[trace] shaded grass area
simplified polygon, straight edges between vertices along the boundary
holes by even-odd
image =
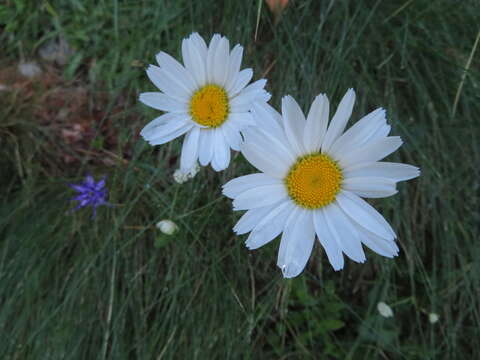
[[[50,84],[41,79],[3,92],[0,98],[1,191],[0,218],[0,325],[5,335],[0,340],[0,355],[6,359],[119,359],[244,358],[461,359],[479,352],[480,318],[478,291],[480,284],[478,229],[479,221],[479,150],[480,74],[477,52],[467,72],[455,112],[453,103],[478,31],[475,2],[431,1],[292,1],[277,23],[263,5],[256,42],[254,38],[258,4],[238,1],[211,2],[169,1],[47,1],[43,2],[15,0],[0,8],[1,66],[36,57],[39,47],[49,39],[63,35],[76,51],[67,65],[50,70],[63,80]],[[245,46],[244,65],[254,68],[256,78],[267,76],[273,104],[278,108],[282,95],[292,94],[306,110],[316,94],[326,92],[335,106],[348,87],[357,89],[356,119],[379,106],[385,107],[395,135],[400,134],[406,143],[392,159],[421,166],[421,178],[399,186],[398,196],[372,202],[397,229],[401,254],[393,261],[367,251],[368,262],[360,265],[347,260],[344,271],[334,272],[317,246],[303,276],[284,281],[275,265],[278,240],[251,253],[230,230],[240,214],[231,213],[231,203],[220,194],[221,183],[253,169],[237,154],[228,170],[219,174],[205,168],[191,181],[180,186],[171,180],[181,145],[179,140],[154,149],[138,138],[138,130],[157,113],[137,104],[137,93],[152,90],[141,65],[151,63],[160,49],[178,57],[181,38],[196,30],[207,38],[216,31]],[[111,208],[101,208],[95,220],[87,210],[69,214],[67,182],[78,181],[87,172],[108,175]],[[70,108],[68,119],[85,120],[92,135],[73,145],[57,130],[63,120],[56,111],[41,116],[43,107],[56,108],[43,96],[57,89],[55,99],[79,86],[87,93],[79,106],[70,107],[80,97],[72,95],[57,106]],[[172,218],[181,228],[173,237],[161,237],[153,225],[162,218]],[[393,306],[394,318],[383,319],[375,308],[380,300]],[[429,324],[428,313],[439,313],[439,323]],[[105,129],[112,129],[116,141],[110,141]],[[38,120],[51,117],[52,123]],[[82,119],[75,118],[82,108]]]

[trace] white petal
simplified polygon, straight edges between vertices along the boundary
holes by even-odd
[[[369,141],[374,141],[388,136],[389,132],[390,134],[391,126],[389,125],[385,124],[376,131],[371,136],[368,140]]]
[[[286,136],[290,144],[292,149],[298,157],[305,153],[304,147],[302,143],[303,141],[303,136],[305,125],[305,118],[303,113],[296,101],[290,96],[286,96],[282,98],[282,115],[284,120],[284,124]]]
[[[200,129],[199,150],[199,161],[202,166],[206,166],[212,160],[214,149],[214,131],[210,129]]]
[[[182,86],[175,81],[169,73],[159,67],[152,65],[150,65],[146,71],[149,78],[159,90],[160,90],[168,96],[174,99],[184,103],[188,102],[191,94]]]
[[[289,168],[290,164],[282,160],[278,161],[277,153],[271,153],[268,149],[262,148],[258,146],[254,143],[248,143],[246,142],[241,145],[241,151],[245,158],[254,166],[259,170],[265,173],[270,176],[277,178],[282,179],[287,175]]]
[[[239,93],[250,81],[253,75],[253,73],[252,69],[248,68],[247,68],[240,71],[235,82],[231,87],[232,88],[226,88],[227,91],[230,97],[232,97]]]
[[[234,198],[244,192],[261,186],[279,184],[283,184],[281,180],[274,178],[262,173],[248,174],[250,175],[241,176],[231,180],[223,185],[223,194],[230,198]]]
[[[311,254],[315,238],[315,234],[313,225],[312,212],[304,209],[300,209],[296,212],[292,213],[283,233],[278,256],[277,265],[282,271],[284,278],[290,278],[295,277],[301,273],[305,267],[308,260]]]
[[[236,234],[241,235],[246,233],[250,231],[267,215],[275,208],[280,204],[277,203],[272,205],[258,208],[251,209],[244,213],[235,226],[234,226],[233,230]]]
[[[250,84],[241,90],[240,94],[239,94],[233,98],[236,99],[241,96],[249,95],[258,93],[259,90],[263,90],[266,84],[266,80],[264,79],[260,79]],[[244,103],[248,101],[243,101]]]
[[[229,122],[238,129],[242,129],[246,128],[250,126],[255,126],[256,124],[252,117],[251,113],[247,112],[239,113],[233,113],[233,112],[228,115],[228,117],[227,121]]]
[[[344,212],[355,222],[364,228],[385,239],[393,239],[397,237],[391,227],[381,214],[376,211],[373,207],[353,193],[346,191],[342,191],[337,195],[336,200]]]
[[[361,163],[344,169],[343,174],[345,178],[354,177],[383,177],[392,180],[396,182],[408,180],[419,176],[420,172],[419,168],[408,164],[388,162],[370,162],[368,163]]]
[[[391,127],[386,123],[386,114],[385,112],[382,108],[381,110],[383,110],[380,114],[381,118],[376,121],[379,121],[381,125],[382,126],[378,126],[376,130],[371,129],[373,130],[363,139],[363,142],[359,143],[359,146],[363,146],[367,144],[368,142],[372,142],[378,140],[387,136],[390,131]]]
[[[244,131],[245,140],[245,144],[252,145],[261,150],[270,161],[283,163],[288,164],[292,164],[296,161],[296,157],[288,146],[288,143],[284,143],[280,140],[266,132],[255,128],[251,128]]]
[[[259,186],[253,189],[244,192],[239,195],[234,199],[233,204],[234,210],[245,210],[259,207],[266,206],[273,204],[287,197],[287,193],[284,184],[276,184],[270,185]]]
[[[228,39],[227,40],[224,36],[220,41],[216,49],[214,57],[214,68],[213,79],[215,83],[223,87],[225,84],[227,79],[229,67],[229,60],[230,56],[229,55],[230,47]]]
[[[379,108],[365,116],[357,122],[335,141],[329,151],[332,156],[336,156],[339,152],[346,153],[353,152],[358,148],[365,145],[369,142],[372,135],[386,123],[385,114],[385,109]]]
[[[163,137],[179,129],[192,124],[178,116],[169,116],[163,116],[156,119],[147,125],[140,133],[143,138],[147,141],[151,141],[157,138]]]
[[[185,67],[195,80],[198,87],[203,86],[206,82],[206,72],[205,59],[201,55],[197,47],[194,43],[194,39],[187,38],[182,41],[182,55]]]
[[[360,196],[370,198],[382,198],[386,197],[391,196],[397,193],[395,181],[389,179],[377,177],[351,177],[343,180],[342,189],[350,191]]]
[[[202,58],[202,59],[206,59],[207,53],[207,46],[204,40],[198,33],[195,32],[190,35],[191,43],[192,45],[196,46],[196,47],[200,54]]]
[[[266,133],[277,138],[279,141],[288,146],[288,141],[286,138],[285,133],[282,126],[283,120],[280,114],[272,107],[268,104],[264,102],[255,102],[252,107],[252,116],[254,120],[257,127],[262,130]]]
[[[329,114],[329,102],[327,96],[324,94],[319,94],[314,100],[310,108],[307,118],[303,136],[304,145],[307,152],[317,152],[319,151],[327,129]]]
[[[194,79],[190,73],[177,61],[173,57],[163,52],[161,52],[156,55],[156,59],[158,63],[162,69],[168,72],[178,80],[178,83],[182,85],[185,89],[191,93],[196,89],[196,84]]]
[[[279,267],[284,266],[285,262],[285,253],[287,248],[290,242],[284,241],[286,234],[287,228],[289,232],[288,241],[291,237],[290,235],[299,215],[304,209],[297,206],[295,206],[287,218],[287,220],[284,226],[284,232],[282,236],[278,253],[277,258],[277,266]]]
[[[209,83],[214,82],[215,64],[215,56],[217,48],[220,43],[221,37],[219,34],[214,34],[212,38],[208,47],[207,57],[206,58],[207,80]]]
[[[354,224],[359,234],[362,243],[368,247],[375,252],[383,256],[387,257],[392,258],[398,255],[399,249],[393,240],[387,240],[383,238],[378,236],[356,224]]]
[[[231,100],[229,104],[232,112],[245,112],[251,110],[253,104],[263,92],[260,89],[255,91],[245,92],[243,91]]]
[[[275,206],[254,228],[246,241],[246,246],[251,250],[259,248],[275,238],[283,231],[288,218],[296,206],[290,200],[286,200]]]
[[[358,233],[351,221],[338,205],[334,202],[324,208],[325,219],[331,235],[334,237],[337,243],[345,254],[351,259],[357,262],[363,263],[366,259]]]
[[[396,150],[402,145],[402,141],[400,137],[396,136],[394,137],[388,137],[378,140],[371,142],[364,146],[357,149],[353,152],[346,154],[341,154],[338,158],[341,168],[346,168],[353,165],[366,162],[372,162],[380,160],[387,156]]]
[[[228,74],[226,84],[225,82],[225,87],[227,91],[231,90],[237,79],[241,64],[243,53],[243,47],[237,44],[230,53],[230,57]]]
[[[241,94],[247,94],[251,92],[253,92],[264,89],[265,86],[267,81],[266,79],[261,79],[257,80],[245,87],[241,92]]]
[[[226,142],[222,132],[220,128],[214,129],[215,132],[214,137],[214,152],[212,162],[212,168],[216,171],[221,171],[227,168],[229,164],[231,155],[230,148]]]
[[[198,158],[199,146],[200,128],[194,127],[185,137],[182,148],[180,162],[180,167],[182,172],[188,172],[195,164]]]
[[[145,140],[147,140],[150,145],[160,145],[168,142],[182,135],[190,130],[194,125],[189,122],[176,121],[172,121],[162,126],[157,128],[155,132],[151,134],[148,138],[144,136]]]
[[[325,135],[325,137],[321,147],[322,151],[327,153],[332,145],[338,137],[342,134],[351,115],[353,107],[355,100],[355,92],[350,88],[342,99],[332,120]]]
[[[179,114],[171,113],[166,113],[156,118],[150,122],[141,130],[140,135],[143,137],[151,138],[157,131],[157,129],[162,127],[169,122],[172,121],[178,122],[179,121],[184,122],[184,116]]]
[[[319,209],[314,211],[313,217],[315,230],[319,240],[327,255],[329,261],[335,271],[341,270],[344,266],[344,260],[342,251],[339,244],[338,245],[336,241],[334,235],[330,231],[326,223],[324,209]]]
[[[270,93],[263,89],[262,90],[257,97],[256,101],[261,102],[266,102],[270,101],[270,100],[272,96]]]
[[[266,84],[266,80],[261,79],[249,85],[242,90],[239,94],[232,98],[229,104],[232,112],[245,112],[251,110],[255,102],[267,102],[270,96],[267,92],[263,90],[263,86]]]
[[[222,126],[221,128],[225,137],[227,143],[232,149],[236,151],[240,151],[240,145],[243,141],[242,137],[239,130],[237,130],[236,126],[231,123],[231,122],[227,120]]]
[[[145,93],[140,93],[139,100],[146,105],[158,110],[167,111],[178,113],[186,113],[188,109],[187,104],[176,100],[162,93],[158,92],[149,92]]]

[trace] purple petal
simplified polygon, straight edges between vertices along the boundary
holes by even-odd
[[[88,191],[88,188],[82,185],[72,184],[68,184],[70,187],[79,192],[83,192]]]
[[[85,194],[82,194],[78,195],[70,199],[70,201],[80,201],[86,198],[86,195]]]
[[[103,179],[99,181],[95,186],[95,190],[100,191],[105,185],[105,179]]]
[[[73,209],[72,208],[72,212],[76,211],[83,207],[81,203],[78,205]]]
[[[95,182],[92,176],[91,175],[87,175],[85,179],[85,183],[89,185],[90,186],[95,186]]]
[[[90,203],[90,199],[86,198],[88,199],[85,199],[80,202],[80,206],[85,206],[89,204]]]

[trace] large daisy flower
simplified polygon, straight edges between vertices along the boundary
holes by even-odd
[[[288,95],[282,99],[282,116],[267,104],[254,105],[253,118],[263,125],[245,132],[245,141],[242,145],[241,150],[246,159],[261,172],[236,178],[223,185],[224,194],[233,199],[234,210],[248,210],[233,228],[237,234],[250,233],[246,242],[248,248],[255,249],[264,245],[282,233],[277,263],[286,278],[297,276],[304,268],[310,255],[317,235],[333,268],[338,271],[344,267],[343,253],[356,262],[365,262],[365,256],[362,243],[379,254],[388,257],[396,256],[399,250],[395,242],[396,234],[383,216],[361,198],[381,198],[396,194],[396,182],[417,177],[420,170],[416,167],[405,164],[379,161],[400,147],[402,142],[399,136],[388,136],[391,128],[386,122],[385,111],[380,108],[368,114],[344,132],[355,101],[355,93],[351,88],[342,99],[328,127],[329,102],[326,96],[322,94],[316,97],[306,119],[296,101]]]
[[[230,148],[238,151],[242,140],[240,132],[248,126],[254,125],[250,111],[254,101],[268,101],[270,95],[263,89],[267,80],[259,80],[247,86],[253,75],[252,69],[244,69],[240,71],[243,49],[240,45],[236,45],[231,51],[228,39],[217,34],[213,36],[208,47],[203,38],[195,32],[181,42],[184,66],[163,51],[156,55],[156,60],[160,66],[150,65],[146,72],[149,78],[161,92],[140,93],[140,101],[149,106],[165,112],[145,126],[141,132],[142,137],[152,145],[164,144],[186,133],[180,160],[180,166],[183,171],[187,171],[194,166],[197,160],[204,166],[210,163],[217,172],[228,167],[230,160]]]

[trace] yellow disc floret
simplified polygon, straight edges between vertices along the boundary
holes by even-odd
[[[336,162],[327,155],[318,153],[314,153],[300,158],[297,161],[291,168],[285,179],[285,183],[287,187],[288,193],[294,202],[301,207],[309,209],[316,209],[327,205],[334,201],[340,189],[343,176],[340,168]]]
[[[190,103],[190,113],[194,121],[201,125],[213,128],[220,126],[227,118],[229,111],[229,105],[227,93],[221,86],[210,84],[202,87],[193,94]]]

